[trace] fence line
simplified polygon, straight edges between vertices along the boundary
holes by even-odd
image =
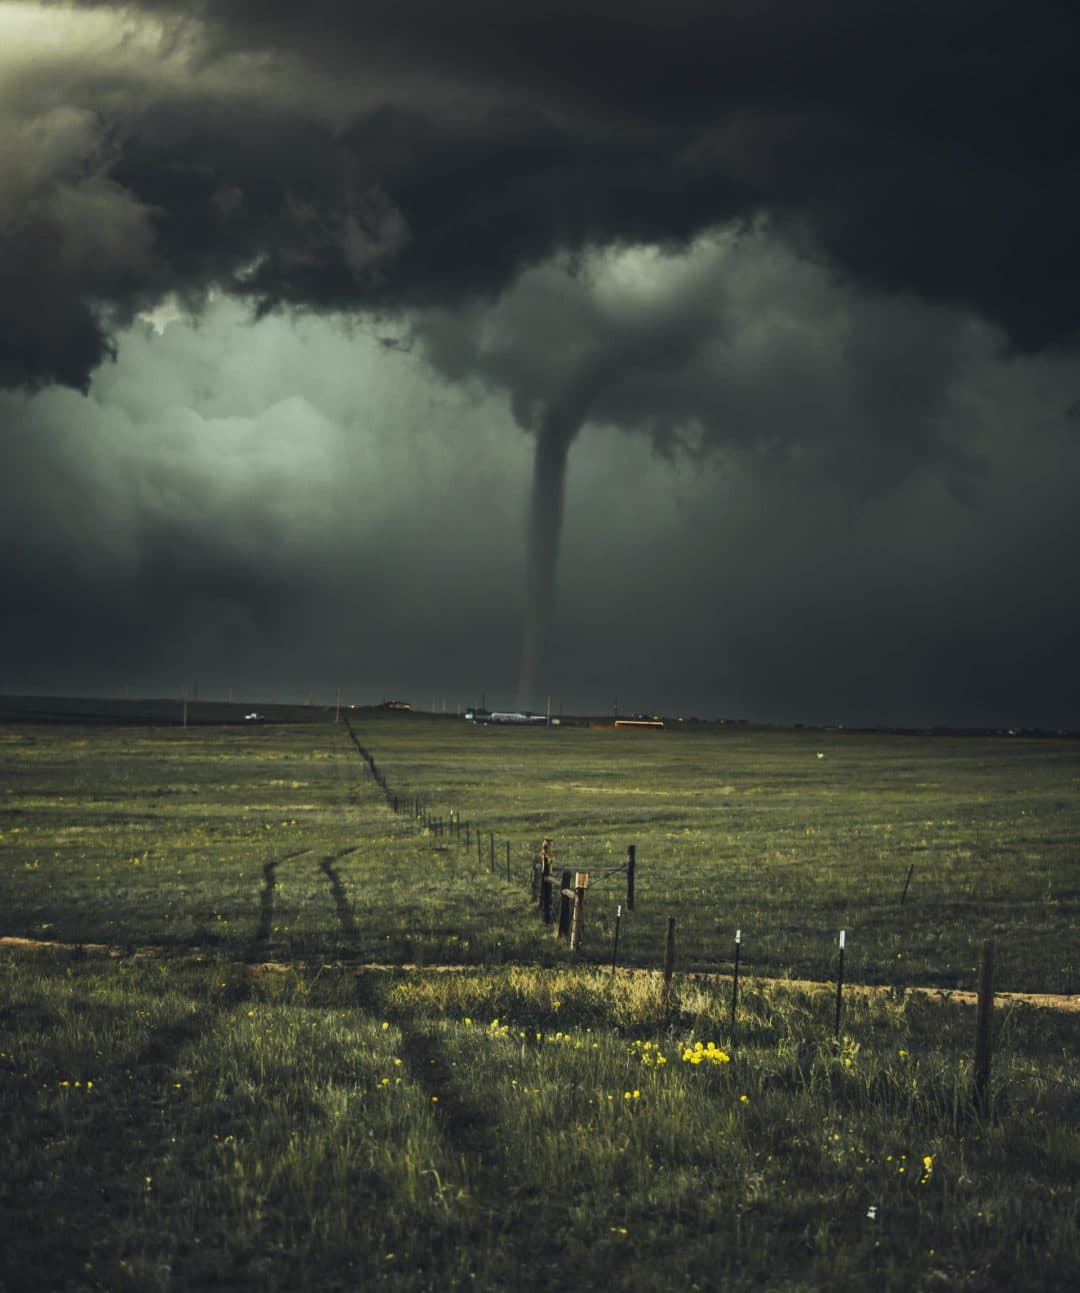
[[[991,1068],[993,1005],[993,941],[984,941],[978,986],[971,1100],[979,1112],[987,1107]],[[585,898],[590,881],[588,872],[562,871],[559,889],[560,904],[556,935],[575,954],[580,952],[583,938]],[[410,806],[414,819],[422,822],[426,830],[440,838],[447,832],[444,817],[432,815],[418,793],[404,797],[393,791],[371,752],[362,744],[346,716],[345,725],[349,736],[383,794],[387,805],[396,816]],[[546,925],[553,924],[554,841],[546,836],[533,859],[531,897]],[[480,825],[462,820],[459,812],[450,810],[449,833],[468,854],[475,832],[478,868],[483,866],[483,834]],[[670,1006],[673,999],[676,917],[667,916],[662,975],[664,1001]],[[635,910],[636,845],[630,844],[625,863],[605,870],[595,878],[599,883],[616,875],[626,875],[625,904],[628,912]],[[842,1016],[846,930],[839,931],[832,1041],[839,1046]],[[742,935],[742,928],[735,930],[730,1015],[730,1028],[732,1044],[736,1034]],[[617,967],[619,937],[623,908],[619,903],[615,922],[611,969],[613,976]],[[496,873],[496,833],[488,831],[489,870]],[[505,840],[506,882],[511,883],[511,841]],[[900,899],[901,906],[906,899],[915,865],[910,863]]]

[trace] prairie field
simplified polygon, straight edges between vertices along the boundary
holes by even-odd
[[[477,729],[453,720],[356,712],[344,720],[223,726],[0,726],[0,1010],[0,1289],[590,1289],[1059,1289],[1080,1274],[1076,1181],[1080,1162],[1077,966],[1080,961],[1080,746],[1075,742],[712,728],[663,731]],[[589,872],[581,950],[555,939],[530,897],[534,854],[548,837],[558,868]],[[1056,1007],[998,998],[989,1087],[973,1100],[974,1013],[967,1001],[984,940],[993,939],[995,987],[1002,993],[1057,994]],[[660,974],[669,917],[675,919],[675,975],[667,988]],[[636,849],[635,908],[627,910],[625,861]],[[837,995],[838,931],[845,930],[844,993]],[[741,931],[738,1001],[731,980],[735,930]]]

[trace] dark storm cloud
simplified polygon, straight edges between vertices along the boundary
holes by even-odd
[[[562,316],[568,355],[604,310],[657,318],[699,282],[703,301],[727,264],[726,342],[709,344],[733,390],[701,449],[677,450],[658,457],[646,422],[638,435],[594,419],[573,443],[565,486],[564,556],[541,682],[568,712],[645,709],[783,720],[1080,726],[1073,675],[1080,630],[1072,589],[1080,575],[1073,483],[1080,468],[1080,442],[1064,413],[1076,397],[1076,370],[1057,361],[997,357],[993,334],[911,303],[866,304],[852,319],[850,294],[761,239],[706,242],[681,264],[684,282],[673,285],[670,258],[633,251],[598,258],[571,280],[557,265],[531,272],[494,312],[465,312],[460,321],[474,380],[446,384],[423,361],[428,343],[387,352],[369,329],[343,330],[337,320],[275,316],[252,326],[243,305],[217,297],[195,327],[178,319],[159,337],[145,323],[121,333],[118,360],[97,373],[88,399],[65,390],[0,395],[1,686],[8,690],[172,694],[198,683],[200,696],[333,700],[336,686],[360,702],[400,693],[417,704],[512,700],[524,593],[522,537],[533,438],[514,429],[507,391],[525,356],[512,334],[550,302],[528,390],[546,391]],[[891,342],[913,337],[950,351],[947,386],[928,378],[915,403],[935,407],[947,442],[979,445],[979,470],[954,468],[971,489],[948,488],[940,454],[906,457],[888,489],[864,490],[881,460],[860,437],[866,385],[894,390]],[[666,382],[687,409],[713,401],[676,368]],[[666,374],[637,378],[635,397],[656,408]],[[614,407],[629,398],[616,383],[601,397]],[[854,459],[846,476],[836,466],[846,442]],[[497,380],[478,378],[501,356]]]
[[[1000,345],[997,333],[965,315],[907,298],[868,298],[833,280],[821,267],[801,260],[765,229],[701,237],[675,253],[631,247],[546,265],[523,274],[497,303],[427,310],[413,318],[412,333],[435,368],[454,382],[476,379],[509,392],[517,423],[566,450],[586,421],[641,433],[663,454],[683,453],[699,459],[722,449],[737,449],[767,462],[787,457],[822,465],[860,497],[885,492],[914,473],[932,469],[961,493],[980,472],[979,419],[954,393],[973,364],[988,360]]]
[[[5,610],[0,645],[0,689],[134,690],[169,695],[200,682],[200,694],[302,698],[310,688],[325,701],[340,684],[353,699],[378,699],[382,691],[410,693],[439,641],[435,685],[456,704],[455,688],[511,687],[491,661],[516,636],[522,598],[514,595],[519,557],[511,498],[504,504],[506,464],[492,449],[508,441],[504,423],[490,430],[472,425],[470,403],[439,409],[430,388],[414,397],[400,381],[414,361],[395,355],[389,382],[378,341],[319,320],[246,322],[243,309],[220,298],[209,303],[198,329],[176,322],[159,337],[144,323],[122,334],[118,361],[97,375],[89,399],[55,388],[35,396],[0,392],[0,595]],[[474,459],[466,464],[458,444],[467,429]],[[470,503],[469,524],[461,524],[463,497]]]
[[[1075,476],[1077,204],[1073,6],[858,3],[447,3],[433,1],[144,3],[0,7],[0,385],[31,388],[0,399],[0,535],[6,620],[0,685],[87,688],[256,685],[301,696],[312,675],[386,692],[512,696],[516,625],[531,606],[518,686],[534,703],[550,690],[570,708],[609,704],[813,719],[1080,723],[1070,682],[1079,626],[1065,589],[1079,577],[1071,478]],[[157,338],[138,317],[160,305],[185,319]]]
[[[54,158],[35,191],[6,210],[7,269],[23,265],[18,308],[5,297],[3,380],[82,384],[108,349],[107,329],[168,289],[199,295],[210,283],[247,295],[265,309],[290,303],[317,309],[392,308],[496,293],[522,269],[559,251],[629,243],[678,243],[708,228],[763,215],[864,286],[969,308],[1002,326],[1016,346],[1031,348],[1065,340],[1077,330],[1073,286],[1080,263],[1074,232],[1080,165],[1071,135],[1078,97],[1070,60],[1079,25],[1072,6],[991,4],[789,4],[682,0],[662,4],[370,2],[246,3],[217,0],[209,5],[146,3],[123,10],[166,25],[134,38],[138,59],[98,46],[95,65],[44,62],[30,78],[10,73],[5,115],[25,127],[13,152],[17,164],[50,112],[84,113],[85,146]],[[102,272],[84,230],[104,227],[118,208],[139,224],[140,249]],[[75,226],[62,209],[63,194],[85,196],[92,180],[104,195],[99,211],[84,210]]]
[[[635,248],[583,257],[571,267],[551,263],[522,275],[496,305],[426,311],[414,321],[414,335],[434,367],[456,382],[470,379],[509,393],[516,420],[537,439],[528,529],[528,608],[519,681],[519,704],[542,702],[545,640],[558,616],[554,593],[570,450],[586,424],[638,432],[668,459],[688,458],[701,465],[726,454],[777,476],[795,470],[827,506],[863,507],[920,476],[941,479],[956,498],[969,497],[988,468],[981,447],[984,416],[969,401],[977,373],[991,371],[997,334],[959,314],[912,301],[863,300],[759,231],[704,237],[677,253]],[[744,589],[743,604],[761,597]],[[582,606],[579,625],[590,618]]]

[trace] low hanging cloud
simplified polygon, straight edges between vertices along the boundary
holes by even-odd
[[[454,382],[471,381],[508,393],[517,423],[537,437],[527,534],[529,597],[518,684],[519,704],[535,705],[543,692],[544,637],[555,614],[555,590],[570,448],[586,423],[640,433],[664,456],[684,454],[700,460],[723,451],[738,451],[774,466],[781,460],[837,481],[848,498],[885,494],[919,473],[941,476],[958,496],[969,491],[981,468],[978,419],[956,395],[973,368],[990,361],[1001,343],[994,331],[958,313],[905,301],[864,298],[834,283],[823,269],[798,258],[764,230],[703,236],[679,252],[636,248],[595,254],[526,271],[494,305],[429,310],[414,321],[412,335],[437,371]]]
[[[145,323],[121,333],[118,361],[97,375],[88,399],[63,390],[0,395],[0,564],[5,615],[0,681],[6,689],[171,693],[198,685],[200,696],[333,700],[335,688],[360,701],[400,694],[420,705],[512,699],[525,594],[522,537],[535,435],[515,427],[506,384],[441,376],[421,343],[388,351],[370,329],[343,330],[335,320],[268,318],[252,325],[243,308],[219,297],[196,323],[179,317],[159,335]],[[1076,380],[1069,365],[997,355],[991,336],[965,350],[948,386],[947,405],[964,412],[982,458],[963,492],[951,487],[935,455],[907,462],[884,489],[865,492],[836,467],[830,432],[841,404],[819,398],[855,378],[818,385],[790,361],[779,393],[775,347],[790,346],[778,319],[759,336],[760,374],[725,412],[755,420],[761,440],[733,437],[656,453],[650,428],[636,434],[590,420],[575,441],[566,485],[563,555],[542,676],[557,709],[645,709],[801,721],[1079,725],[1070,682],[1080,628],[1070,590],[1079,573],[1071,483],[1080,467],[1080,443],[1066,414]],[[913,322],[897,304],[881,335],[905,334]],[[871,436],[863,448],[862,479],[881,475]],[[814,315],[829,318],[827,283],[821,283]],[[852,411],[837,443],[860,430]]]

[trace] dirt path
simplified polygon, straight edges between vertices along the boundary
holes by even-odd
[[[0,950],[20,951],[57,950],[79,955],[105,957],[109,959],[148,959],[177,955],[160,945],[126,949],[104,944],[77,944],[0,935]],[[1080,1014],[1080,994],[1053,994],[1007,991],[994,993],[997,1003],[1016,1003]],[[441,965],[418,965],[414,963],[348,963],[348,968],[358,973],[424,972],[431,973],[460,973],[480,970],[482,966],[463,964]],[[938,1000],[967,1006],[976,1004],[977,995],[974,991],[915,985],[905,987],[903,991],[919,993]],[[782,983],[792,988],[807,991],[830,989],[832,984],[810,980],[763,980],[755,976],[748,981]],[[250,974],[288,973],[294,967],[289,963],[269,962],[245,963]],[[845,986],[849,992],[874,993],[895,990],[889,985],[867,985],[852,983]],[[686,977],[730,982],[730,975],[691,973]],[[660,974],[659,970],[620,968],[619,974]],[[607,967],[596,966],[597,971],[611,973]]]

